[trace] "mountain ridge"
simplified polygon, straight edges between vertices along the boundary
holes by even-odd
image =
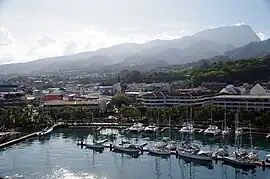
[[[47,72],[65,69],[71,70],[78,69],[93,70],[114,68],[116,66],[120,69],[126,68],[128,69],[135,65],[138,69],[142,68],[146,64],[152,64],[152,68],[158,67],[164,65],[182,64],[197,61],[203,58],[210,58],[217,55],[223,55],[229,51],[233,50],[238,46],[247,42],[260,42],[259,38],[250,26],[244,25],[242,26],[229,26],[203,30],[191,36],[186,36],[179,39],[169,40],[154,40],[143,44],[131,43],[124,43],[109,47],[100,49],[96,51],[86,52],[65,56],[53,57],[35,60],[30,62],[0,65],[0,72],[5,73],[13,72],[20,73],[30,73],[34,71],[40,72],[47,71]],[[126,60],[131,58],[136,61],[128,64]],[[231,33],[235,30],[235,34]],[[218,36],[218,32],[220,32],[220,36]],[[241,34],[241,38],[239,38],[239,34]],[[246,36],[242,37],[244,33]],[[215,40],[216,37],[219,41]]]

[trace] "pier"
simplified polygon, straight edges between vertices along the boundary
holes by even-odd
[[[14,139],[10,141],[0,144],[0,149],[5,148],[9,146],[13,145],[17,143],[19,143],[25,140],[35,136],[37,135],[37,132],[36,132],[29,134],[16,139]]]

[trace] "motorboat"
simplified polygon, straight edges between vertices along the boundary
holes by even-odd
[[[244,132],[242,128],[236,128],[235,131],[235,135],[240,136],[238,135],[243,135]]]
[[[142,123],[134,123],[130,128],[129,126],[128,131],[133,132],[141,132],[145,129],[144,128]]]
[[[149,153],[147,154],[155,156],[160,156],[169,157],[171,154],[170,150],[166,149],[162,148],[164,149],[156,148],[151,148],[150,150],[149,148]]]
[[[114,145],[113,147],[113,151],[117,153],[125,153],[131,155],[139,155],[140,151],[140,149],[129,147],[122,146],[118,146]]]
[[[225,157],[227,156],[223,157],[223,161],[228,164],[230,165],[242,167],[247,168],[256,168],[257,165],[256,162],[245,158],[228,157],[227,157]]]
[[[155,125],[150,125],[144,128],[144,132],[153,133],[158,131],[160,129]]]
[[[227,127],[226,127],[221,131],[223,132],[221,132],[223,136],[227,136],[231,134],[231,128]]]
[[[186,123],[188,124],[184,124],[183,127],[178,131],[181,133],[189,133],[190,134],[194,132],[195,130],[192,124]]]
[[[38,136],[43,136],[48,134],[52,132],[54,128],[53,127],[49,128],[48,127],[37,133]]]
[[[177,150],[178,154],[177,154],[179,158],[187,159],[191,160],[195,160],[208,162],[212,162],[213,158],[212,157],[212,152],[210,151],[189,151],[191,152],[181,150]]]
[[[209,125],[209,126],[204,132],[205,135],[209,134],[212,135],[216,136],[217,135],[221,133],[221,131],[218,127],[218,126],[213,125]]]

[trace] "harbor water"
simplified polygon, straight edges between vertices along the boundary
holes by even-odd
[[[265,169],[258,167],[253,170],[245,170],[226,165],[219,161],[207,166],[196,163],[190,163],[177,158],[173,155],[168,158],[164,158],[147,155],[147,152],[136,158],[123,154],[111,152],[109,149],[105,149],[102,153],[98,153],[83,147],[77,146],[77,142],[82,139],[91,144],[93,136],[91,129],[56,129],[53,133],[47,136],[28,139],[28,140],[0,151],[0,176],[7,177],[27,179],[230,179],[234,178],[238,179],[269,179],[270,173],[270,169]],[[121,140],[129,141],[134,144],[139,144],[148,143],[147,147],[153,145],[155,140],[155,135],[137,134],[129,135],[120,134],[118,130],[106,129],[102,129],[97,136],[100,140],[107,138],[109,142],[118,144]],[[211,138],[207,137],[202,134],[198,134],[193,137],[202,144],[204,150],[215,150],[222,144],[227,144],[231,153],[234,148],[234,137],[228,138],[217,137]],[[253,145],[258,150],[261,160],[270,152],[270,142],[259,136],[253,136]],[[180,141],[182,136],[174,130],[171,136],[173,140]],[[247,147],[251,144],[248,136],[243,138],[243,145]],[[158,137],[164,137],[169,136],[168,131],[166,131]]]

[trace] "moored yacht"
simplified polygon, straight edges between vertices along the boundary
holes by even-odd
[[[233,157],[223,157],[223,161],[228,164],[241,167],[250,168],[256,168],[257,164],[253,161],[243,157],[239,158]]]
[[[146,132],[153,133],[158,131],[159,129],[156,125],[152,124],[154,125],[150,125],[144,128],[144,132]]]
[[[101,144],[97,144],[93,143],[94,144],[85,144],[85,147],[89,149],[91,149],[97,151],[103,151],[104,149],[104,148]]]
[[[141,132],[145,129],[144,128],[142,123],[134,123],[130,128],[129,126],[128,131],[133,132]]]
[[[176,149],[176,142],[174,141],[170,141],[166,147],[166,149],[170,150],[171,151],[175,151]]]
[[[235,135],[240,136],[238,135],[243,135],[244,133],[243,129],[239,127],[235,129]]]
[[[231,134],[231,128],[227,127],[226,127],[221,131],[223,132],[221,132],[223,136],[227,136]]]
[[[220,134],[221,130],[217,127],[219,126],[212,125],[209,125],[209,126],[204,132],[205,135],[209,134],[212,135],[216,136],[216,135]]]
[[[113,147],[113,151],[117,153],[124,153],[132,155],[139,155],[140,151],[140,149],[131,147],[131,146],[126,147],[124,146],[120,146],[114,145]]]
[[[178,131],[181,133],[193,133],[195,129],[194,129],[192,124],[188,123],[184,124],[183,127]]]
[[[151,148],[150,150],[149,148],[149,153],[147,154],[155,156],[160,156],[169,157],[171,154],[170,150],[162,148]]]
[[[212,157],[212,152],[206,151],[189,151],[177,150],[179,158],[183,158],[186,159],[184,158],[191,160],[195,160],[208,162],[212,162],[213,158]]]

